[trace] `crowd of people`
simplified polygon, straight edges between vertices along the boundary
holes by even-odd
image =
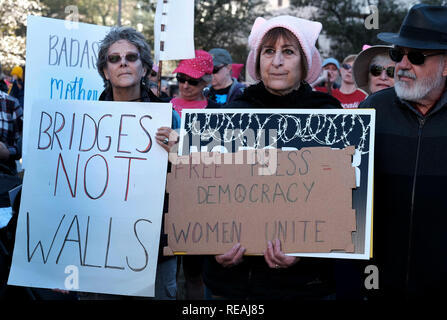
[[[245,67],[254,84],[241,83],[234,74],[233,60],[228,51],[222,48],[195,51],[195,58],[180,61],[175,71],[177,84],[158,92],[159,71],[153,62],[148,44],[140,33],[129,27],[113,28],[102,41],[98,54],[97,69],[104,82],[104,89],[99,101],[172,102],[172,126],[157,129],[156,142],[168,152],[177,144],[175,129],[179,128],[183,109],[226,108],[340,109],[359,108],[374,108],[376,112],[374,179],[374,258],[366,262],[294,257],[283,254],[279,240],[268,243],[263,257],[244,255],[246,249],[239,243],[223,255],[170,257],[163,256],[163,248],[166,244],[166,234],[161,234],[155,289],[155,299],[176,299],[179,273],[185,274],[185,299],[314,299],[321,300],[351,298],[360,299],[430,297],[445,296],[444,288],[447,284],[447,232],[443,231],[447,220],[447,201],[443,193],[447,188],[447,127],[443,121],[447,116],[447,6],[414,5],[409,11],[398,33],[380,33],[377,37],[388,45],[364,46],[360,52],[346,56],[341,63],[332,56],[322,60],[315,44],[322,29],[321,23],[290,16],[280,16],[268,19],[257,18],[248,37],[249,52]],[[0,130],[1,206],[11,206],[4,194],[19,183],[15,162],[21,155],[21,137],[23,109],[24,68],[16,67],[11,71],[12,83],[1,81],[0,93],[1,113]],[[369,264],[377,265],[380,275],[380,289],[369,291],[364,288],[364,267]],[[337,272],[341,266],[354,272]]]

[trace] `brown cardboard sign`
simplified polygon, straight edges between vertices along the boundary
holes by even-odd
[[[242,151],[232,154],[208,153],[193,153],[189,156],[179,157],[168,175],[167,188],[169,195],[169,209],[165,217],[165,232],[168,236],[168,247],[165,247],[165,254],[221,254],[227,252],[234,244],[239,243],[246,248],[246,254],[263,254],[269,240],[280,239],[282,246],[282,250],[287,253],[302,252],[327,252],[336,251],[353,252],[352,232],[356,231],[355,211],[352,205],[352,191],[355,187],[355,171],[351,164],[354,147],[349,147],[339,150],[328,147],[311,147],[292,151],[283,151],[271,148],[262,158],[260,151]]]

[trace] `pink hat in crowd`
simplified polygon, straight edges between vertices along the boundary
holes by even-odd
[[[213,59],[211,55],[207,52],[202,50],[195,50],[195,58],[189,59],[181,60],[177,68],[172,73],[182,73],[187,75],[192,78],[197,79],[201,77],[206,74],[212,74],[213,70]]]
[[[233,63],[232,66],[232,77],[238,79],[242,70],[244,66],[244,64],[237,64]]]
[[[272,18],[269,21],[259,16],[255,21],[248,40],[250,48],[250,52],[246,62],[248,73],[253,79],[257,79],[256,72],[256,58],[260,49],[259,47],[263,38],[267,32],[274,28],[281,27],[287,29],[295,35],[305,55],[307,64],[306,69],[308,72],[305,80],[309,83],[314,82],[318,77],[321,71],[321,58],[319,53],[315,46],[317,40],[322,28],[322,24],[317,22],[285,15]]]

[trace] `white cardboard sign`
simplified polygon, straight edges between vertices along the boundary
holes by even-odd
[[[96,64],[100,42],[111,28],[100,26],[36,16],[28,16],[27,25],[26,60],[26,80],[24,104],[23,149],[23,166],[27,167],[27,146],[29,139],[29,129],[34,101],[43,99],[67,101],[76,100],[97,100],[103,89],[103,81],[97,71]]]
[[[155,142],[155,131],[162,126],[170,126],[172,116],[171,105],[166,103],[106,102],[69,101],[63,102],[48,101],[34,103],[30,124],[30,137],[28,147],[28,164],[24,178],[23,187],[12,266],[8,283],[14,285],[48,288],[55,288],[78,291],[153,297],[165,188],[168,153]]]
[[[154,52],[155,62],[166,60],[173,60],[190,59],[195,57],[194,46],[194,0],[158,0],[154,24]],[[162,49],[160,46],[163,41]]]

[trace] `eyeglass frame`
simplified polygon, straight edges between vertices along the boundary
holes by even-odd
[[[353,66],[346,63],[343,63],[342,65],[342,69],[343,68],[346,70],[352,70]]]
[[[117,54],[111,54],[107,56],[107,62],[114,64],[120,63],[124,60],[123,59],[128,62],[135,62],[140,59],[140,53],[134,52],[130,52],[123,55]],[[120,58],[119,60],[115,61],[111,61],[110,58],[112,57],[116,57],[119,56]],[[136,56],[136,60],[128,59],[129,56],[133,56],[134,55]]]
[[[429,57],[439,55],[446,54],[446,51],[435,52],[430,54],[425,54],[421,51],[415,50],[408,50],[406,53],[405,50],[396,48],[390,48],[389,51],[389,56],[392,61],[397,63],[401,62],[404,56],[407,55],[407,58],[411,64],[416,65],[422,65],[424,64],[427,57]],[[414,57],[414,54],[420,54],[423,58],[422,62],[418,64],[418,60],[417,63],[415,63],[414,59],[418,59]],[[400,59],[393,54],[393,52],[399,52],[400,56]]]
[[[373,76],[377,77],[381,75],[385,69],[386,72],[386,75],[391,78],[394,78],[395,66],[391,66],[384,68],[386,67],[376,64],[372,64],[369,68],[369,73]],[[372,72],[372,71],[374,67],[376,67],[380,68],[380,73],[376,75]],[[391,71],[390,71],[392,68],[392,75],[390,75]]]
[[[189,85],[193,86],[197,86],[203,80],[199,78],[200,79],[189,78],[191,77],[187,78],[184,76],[180,76],[182,75],[178,74],[177,73],[176,78],[179,83],[183,83],[188,82]]]
[[[213,69],[212,74],[216,74],[225,67],[227,66],[227,64],[223,64],[223,65],[215,67],[213,67]]]

